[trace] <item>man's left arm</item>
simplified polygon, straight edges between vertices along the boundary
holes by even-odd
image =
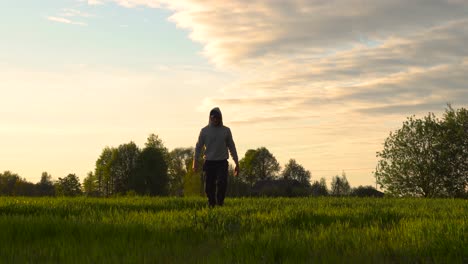
[[[234,169],[235,176],[237,176],[239,172],[239,164],[237,152],[236,148],[231,131],[228,127],[227,144],[227,146],[231,155],[232,158],[235,163],[235,171]]]

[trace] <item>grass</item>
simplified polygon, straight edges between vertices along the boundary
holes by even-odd
[[[262,198],[228,199],[224,207],[212,209],[206,207],[204,198],[151,198],[145,197],[101,199],[91,198],[34,198],[0,197],[0,263],[305,263],[363,262],[369,263],[468,263],[468,200],[434,199],[373,199],[351,198]]]

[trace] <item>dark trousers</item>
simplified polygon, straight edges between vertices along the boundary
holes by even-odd
[[[228,161],[226,160],[214,161],[206,160],[203,167],[205,174],[205,191],[207,195],[209,205],[212,206],[218,205],[222,206],[224,202],[227,187],[228,169]]]

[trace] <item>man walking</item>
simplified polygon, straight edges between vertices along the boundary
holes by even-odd
[[[227,187],[228,167],[228,161],[229,156],[228,149],[235,163],[235,168],[234,175],[237,176],[239,171],[239,165],[237,152],[230,129],[223,125],[221,110],[217,107],[210,110],[209,124],[200,131],[198,142],[196,143],[195,154],[193,165],[193,169],[196,173],[198,170],[198,165],[197,160],[200,156],[203,147],[205,150],[203,169],[205,173],[205,189],[208,199],[209,206],[213,207],[216,205],[222,206],[224,202]]]

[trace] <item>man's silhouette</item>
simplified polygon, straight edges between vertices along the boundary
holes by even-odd
[[[222,115],[220,110],[217,106],[210,111],[209,124],[200,131],[198,141],[196,145],[193,166],[194,172],[199,170],[197,160],[200,156],[203,147],[205,150],[203,169],[205,173],[205,189],[208,199],[209,206],[213,207],[216,205],[223,206],[225,195],[227,187],[228,169],[228,161],[229,156],[228,149],[235,163],[235,168],[234,175],[237,176],[239,169],[238,157],[234,141],[232,135],[231,130],[227,127],[223,125]]]

